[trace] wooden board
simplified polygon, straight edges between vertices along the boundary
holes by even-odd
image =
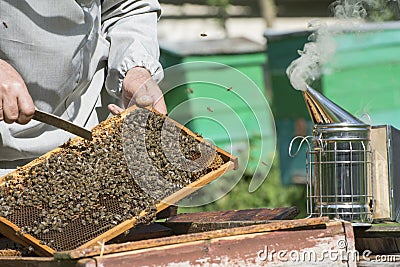
[[[199,179],[180,190],[172,194],[161,201],[156,206],[157,212],[161,211],[207,184],[216,179],[226,172],[237,168],[238,163],[237,158],[217,147],[216,152],[220,155],[224,162],[224,164],[217,169],[208,173]],[[40,256],[51,256],[56,252],[51,247],[41,244],[40,241],[33,236],[28,234],[19,234],[20,226],[17,225],[0,216],[0,232],[5,236],[14,241],[27,247],[30,246],[34,249],[35,253]],[[133,227],[137,221],[135,217],[134,219],[127,220],[117,225],[113,228],[109,230],[89,241],[79,247],[81,249],[87,248],[107,241],[117,236]],[[133,106],[118,116],[115,116],[101,123],[92,129],[92,132],[99,131],[104,131],[112,126],[111,122],[117,120],[122,120],[127,116],[128,112],[132,111],[137,108]],[[63,149],[59,147],[34,160],[10,174],[15,177],[18,177],[18,171],[22,169],[26,170],[37,164],[45,161],[53,154]],[[179,128],[195,138],[200,142],[207,142],[203,138],[198,136],[185,127],[167,117],[165,118],[170,121],[171,121]],[[78,137],[71,139],[69,144],[75,144],[83,141],[82,137]],[[0,179],[0,186],[4,185],[5,181],[5,176]],[[142,211],[138,217],[146,216],[146,212]],[[154,112],[154,110],[148,109]]]
[[[208,240],[212,238],[226,237],[230,237],[245,234],[250,234],[263,232],[267,232],[304,227],[324,226],[329,220],[327,217],[320,217],[318,218],[314,218],[273,222],[266,224],[256,225],[227,229],[222,229],[213,231],[174,236],[155,239],[145,240],[133,242],[128,242],[123,244],[97,245],[87,248],[79,248],[71,251],[59,252],[55,252],[55,257],[59,259],[74,259],[93,256],[102,254],[103,255],[142,249],[147,248],[157,247],[174,244],[178,244],[203,240]]]
[[[60,261],[51,257],[0,257],[0,266],[5,267],[98,267],[95,259],[90,259],[70,260],[66,260]]]
[[[369,227],[355,227],[354,232],[356,240],[356,246],[357,250],[362,251],[369,250],[376,255],[392,253],[400,254],[400,224],[396,223],[388,222],[389,223],[377,224],[373,224]]]
[[[250,227],[245,227],[215,231],[198,234],[190,234],[150,240],[100,246],[86,249],[67,252],[57,252],[55,258],[45,257],[0,258],[0,266],[22,267],[26,266],[39,267],[62,266],[100,267],[129,266],[169,266],[173,265],[186,266],[268,266],[272,265],[287,266],[291,265],[302,266],[316,265],[321,266],[357,266],[352,257],[354,250],[354,237],[351,224],[347,222],[335,220],[331,221],[324,217],[283,221]],[[350,255],[350,258],[342,260],[341,255]],[[297,260],[293,257],[297,255],[301,257]],[[338,249],[338,243],[342,244]],[[333,254],[327,254],[330,250]],[[336,250],[340,254],[335,254]]]
[[[347,261],[340,258],[336,260],[323,254],[329,251],[354,251],[354,239],[346,234],[351,231],[350,223],[338,221],[325,223],[325,227],[317,228],[304,228],[295,230],[284,230],[268,232],[244,232],[240,235],[213,237],[208,239],[168,245],[93,257],[99,266],[105,267],[118,266],[122,267],[129,266],[133,263],[138,266],[261,266],[288,266],[292,265],[301,266],[309,266],[313,265],[324,266],[356,266],[356,261],[351,258]],[[339,250],[336,245],[341,242],[345,245]],[[295,255],[300,255],[297,261]]]
[[[173,233],[171,229],[162,225],[163,224],[157,223],[152,223],[148,225],[140,224],[136,225],[135,227],[129,230],[129,233],[124,233],[114,238],[107,242],[107,244],[111,244],[122,243],[141,240],[151,239],[163,237],[167,236],[171,236]]]
[[[322,266],[356,266],[356,262],[351,257],[348,261],[339,259],[335,260],[326,255],[325,251],[354,252],[354,237],[350,223],[342,221],[330,221],[325,218],[311,218],[275,223],[216,231],[198,234],[192,234],[149,240],[145,244],[136,242],[121,244],[118,247],[114,245],[99,247],[97,252],[88,249],[80,251],[81,255],[95,259],[98,266],[132,266],[133,262],[136,266],[206,266],[210,265],[223,266],[268,266],[272,264],[283,266],[290,264],[298,266],[309,266],[315,264]],[[305,256],[313,254],[316,258],[312,257],[308,260],[300,260],[291,262],[288,258],[296,252],[300,255],[308,250]],[[279,251],[287,252],[277,256]],[[91,254],[97,253],[102,249],[103,254]],[[286,256],[287,261],[279,259]],[[343,244],[338,250],[338,243]],[[56,257],[62,256],[57,252]],[[71,254],[63,256],[73,256],[72,251]],[[267,259],[266,252],[270,253]]]
[[[181,213],[175,216],[168,218],[167,222],[214,222],[237,221],[246,221],[269,220],[287,220],[294,219],[299,213],[299,209],[296,207],[291,207],[287,208],[277,208],[273,209],[265,208],[261,208],[238,210],[212,211],[208,212],[185,213]]]
[[[293,219],[299,214],[299,209],[296,207],[290,207],[288,208],[276,208],[274,209],[262,208],[239,210],[230,210],[206,212],[186,213],[179,214],[170,218],[166,222],[160,223],[163,225],[171,229],[174,234],[182,234],[202,232],[221,229],[240,227],[258,224],[263,224],[275,222],[278,220],[285,220],[285,221]]]

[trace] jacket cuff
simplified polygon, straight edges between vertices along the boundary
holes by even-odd
[[[150,73],[154,80],[158,83],[162,80],[164,75],[162,67],[160,63],[157,59],[150,55],[139,41],[134,41],[129,50],[132,51],[126,54],[120,65],[116,68],[109,69],[105,83],[106,88],[109,94],[115,97],[120,98],[122,93],[122,84],[127,72],[131,69],[135,67],[143,67],[147,69]]]

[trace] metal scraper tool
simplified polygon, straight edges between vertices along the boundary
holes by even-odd
[[[72,123],[52,114],[44,112],[39,110],[35,110],[35,112],[33,116],[33,119],[56,127],[84,138],[88,140],[92,140],[92,135],[91,131]]]

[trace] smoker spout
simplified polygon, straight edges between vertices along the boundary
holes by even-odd
[[[307,90],[303,91],[303,96],[312,119],[315,124],[333,124],[335,123],[357,125],[364,125],[366,124],[330,100],[314,89],[307,85]]]

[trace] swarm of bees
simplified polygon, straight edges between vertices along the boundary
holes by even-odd
[[[20,227],[20,234],[30,234],[56,251],[68,250],[76,248],[128,219],[136,218],[138,223],[147,223],[155,220],[156,206],[162,199],[221,166],[224,162],[212,145],[198,140],[181,129],[165,117],[145,109],[137,108],[130,112],[124,120],[117,116],[107,121],[109,126],[93,132],[93,141],[78,139],[66,143],[58,150],[31,167],[18,169],[15,173],[6,177],[0,187],[0,215]]]

